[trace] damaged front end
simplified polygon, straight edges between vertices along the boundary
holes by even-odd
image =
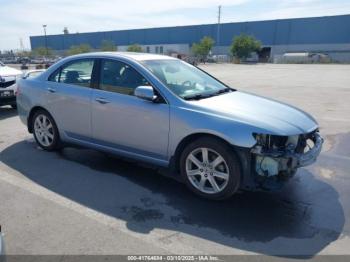
[[[323,139],[317,130],[313,131],[313,132],[306,134],[290,136],[282,136],[259,134],[254,134],[257,143],[251,151],[254,162],[254,167],[255,181],[258,187],[267,190],[279,189],[284,184],[282,183],[295,175],[297,169],[311,164],[315,162],[322,149]]]

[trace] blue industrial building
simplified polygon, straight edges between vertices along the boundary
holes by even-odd
[[[72,46],[84,43],[88,44],[95,49],[99,48],[103,40],[108,40],[112,41],[117,45],[119,50],[124,50],[128,46],[136,43],[142,45],[146,52],[159,53],[177,53],[188,54],[190,51],[190,46],[205,36],[209,36],[216,40],[216,46],[213,51],[214,54],[228,54],[230,45],[234,36],[244,33],[254,36],[262,42],[264,48],[261,55],[271,57],[293,52],[313,52],[326,53],[335,60],[350,60],[350,15],[341,15],[341,16],[289,19],[250,22],[228,23],[199,25],[170,27],[143,29],[124,30],[100,32],[69,34],[51,35],[47,36],[47,46],[57,51],[63,51],[68,49]],[[45,46],[45,36],[32,36],[30,39],[32,49],[43,46]],[[220,33],[218,38],[218,27]]]

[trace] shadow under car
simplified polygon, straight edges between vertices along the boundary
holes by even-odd
[[[0,152],[0,160],[10,167],[16,170],[34,182],[56,193],[97,211],[125,221],[129,229],[146,234],[155,228],[161,228],[184,233],[234,248],[270,255],[291,257],[292,256],[313,256],[339,237],[344,225],[344,214],[337,191],[330,185],[321,181],[307,169],[301,169],[293,180],[280,192],[270,193],[259,193],[245,192],[237,194],[224,202],[209,201],[195,196],[181,183],[159,174],[156,169],[142,166],[135,163],[115,158],[93,150],[85,149],[67,148],[55,153],[39,150],[35,143],[31,140],[18,142]],[[326,219],[331,215],[333,219]],[[321,221],[320,216],[326,218]]]

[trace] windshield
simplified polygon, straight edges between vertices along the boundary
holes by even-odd
[[[142,62],[150,71],[172,91],[177,95],[184,99],[190,100],[191,99],[200,99],[220,94],[222,93],[234,91],[204,72],[197,68],[180,60],[171,59],[167,60],[147,60]]]

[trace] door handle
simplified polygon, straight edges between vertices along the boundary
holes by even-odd
[[[52,93],[55,93],[57,91],[53,88],[49,88],[51,87],[47,88],[48,91]]]
[[[95,100],[101,104],[106,104],[111,103],[109,101],[104,98],[96,98]]]

